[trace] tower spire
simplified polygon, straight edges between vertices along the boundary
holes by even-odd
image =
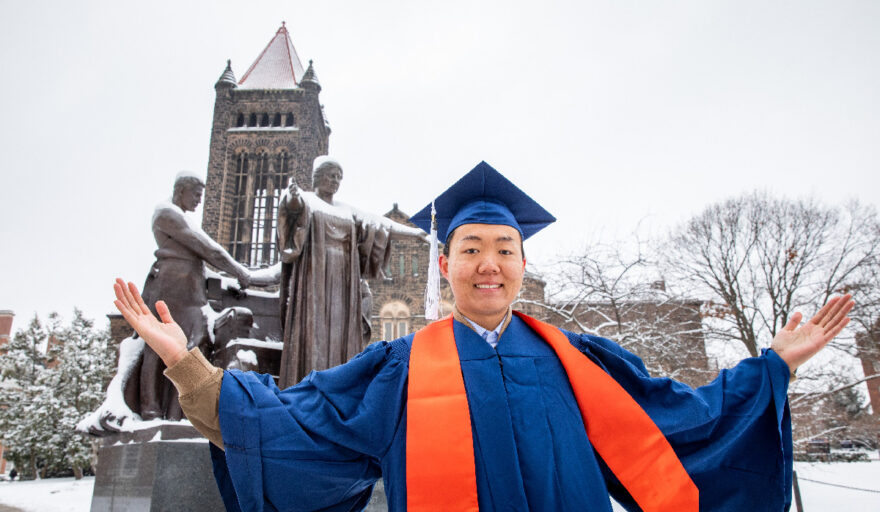
[[[237,87],[237,85],[235,77],[231,67],[231,61],[232,60],[228,59],[226,68],[216,83],[214,88],[226,87],[233,88]]]
[[[313,62],[310,58],[309,65],[304,74],[300,82],[300,85],[305,88],[315,88],[319,93],[321,89],[320,81],[319,83],[313,66]]]
[[[243,89],[292,89],[297,87],[301,81],[304,73],[302,64],[294,47],[284,20],[281,26],[265,48],[243,76],[238,85]]]

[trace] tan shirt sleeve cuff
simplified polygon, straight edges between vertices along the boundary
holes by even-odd
[[[198,348],[193,348],[179,361],[164,372],[165,376],[170,379],[178,390],[180,405],[185,415],[196,429],[218,447],[223,448],[222,436],[220,430],[218,407],[223,375],[223,370],[212,365],[208,362]]]

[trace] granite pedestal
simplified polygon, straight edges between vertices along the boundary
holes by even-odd
[[[90,512],[131,512],[190,511],[194,512],[223,511],[224,507],[214,480],[207,441],[193,439],[185,440],[133,441],[129,443],[104,446],[99,451],[97,471]]]
[[[105,439],[105,445],[100,449],[96,477],[90,512],[149,512],[172,511],[204,512],[225,510],[214,480],[207,441],[193,436],[195,430],[189,425],[166,424],[157,427],[121,433]],[[365,512],[387,512],[387,501],[382,480],[378,480]]]

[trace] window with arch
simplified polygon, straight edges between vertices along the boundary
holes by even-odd
[[[249,116],[247,124],[248,127],[253,127],[257,126],[257,114],[252,112]]]
[[[234,126],[237,127],[244,127],[245,125],[245,117],[243,113],[238,113]]]
[[[249,246],[249,218],[249,211],[247,207],[248,175],[250,160],[248,153],[243,150],[237,153],[232,175],[233,195],[232,233],[231,234],[229,252],[238,261],[244,263],[247,257]]]
[[[409,307],[402,301],[396,300],[387,303],[381,307],[380,316],[382,339],[387,340],[392,340],[408,334],[411,322],[411,315]]]
[[[293,127],[294,125],[294,117],[292,113],[287,113],[285,117],[285,127]]]
[[[234,194],[233,211],[233,229],[230,247],[230,252],[236,260],[249,267],[263,267],[273,265],[278,259],[275,235],[277,227],[278,205],[281,194],[286,187],[290,172],[291,163],[289,153],[285,150],[273,155],[264,150],[251,155],[243,151],[237,155],[235,171],[233,175]]]

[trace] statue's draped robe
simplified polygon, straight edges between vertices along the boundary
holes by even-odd
[[[278,240],[282,263],[281,295],[283,346],[279,386],[285,387],[295,384],[313,370],[321,370],[342,364],[362,350],[369,338],[369,292],[364,279],[379,276],[390,257],[390,220],[370,215],[343,204],[329,205],[312,193],[300,192],[296,198],[284,193],[279,204]]]

